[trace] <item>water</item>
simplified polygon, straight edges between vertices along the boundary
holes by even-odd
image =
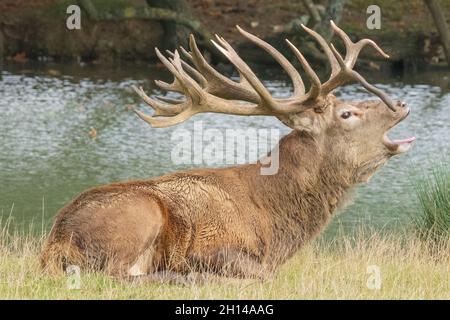
[[[139,98],[130,90],[131,85],[142,85],[149,92],[157,92],[149,80],[156,78],[168,80],[168,74],[161,69],[149,66],[112,68],[66,66],[56,65],[51,67],[35,66],[27,69],[7,66],[0,81],[0,214],[4,219],[11,216],[14,225],[24,228],[33,223],[48,229],[57,210],[80,192],[90,187],[115,181],[148,178],[195,165],[174,165],[169,155],[174,144],[170,139],[172,132],[178,128],[193,129],[193,120],[175,127],[163,129],[152,129],[126,107],[141,104]],[[419,139],[408,154],[391,160],[387,166],[381,169],[369,184],[358,188],[356,201],[335,220],[328,232],[332,232],[342,225],[347,231],[363,225],[379,228],[401,228],[407,225],[417,210],[417,203],[412,182],[413,174],[426,172],[431,168],[430,159],[438,159],[450,154],[450,112],[449,73],[432,72],[402,79],[391,77],[372,80],[394,97],[407,101],[413,110],[411,116],[394,130],[391,135],[397,137],[415,136]],[[280,128],[284,134],[290,131],[275,119],[268,117],[241,117],[208,114],[195,116],[196,121],[202,119],[204,127],[221,129],[241,127],[270,128]],[[292,86],[284,76],[269,71],[262,75],[267,86],[275,94],[281,96],[288,94]],[[370,96],[357,86],[351,85],[340,89],[337,94],[342,98],[359,99]],[[88,133],[93,128],[97,129],[97,136],[94,140]]]

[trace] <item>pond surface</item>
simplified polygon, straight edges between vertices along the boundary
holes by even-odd
[[[152,129],[129,110],[130,105],[144,106],[130,88],[134,84],[143,86],[148,93],[158,93],[152,84],[152,79],[169,80],[166,71],[150,66],[113,68],[54,65],[26,67],[6,66],[0,82],[0,214],[4,219],[11,217],[14,225],[26,228],[31,224],[48,229],[57,210],[84,189],[97,185],[123,180],[148,178],[179,169],[205,165],[174,165],[171,159],[171,151],[177,141],[170,140],[174,129],[181,128],[192,130],[194,120],[203,120],[203,127],[223,129],[231,128],[279,128],[284,134],[290,131],[274,118],[256,117],[240,117],[213,114],[197,115],[189,121],[173,128]],[[394,129],[391,135],[399,138],[414,135],[418,139],[408,154],[392,160],[376,174],[369,184],[358,188],[356,201],[341,214],[328,229],[329,234],[342,227],[346,230],[369,225],[381,229],[402,228],[410,223],[411,218],[417,211],[417,204],[413,183],[415,174],[426,173],[431,167],[430,161],[442,159],[450,155],[450,111],[449,74],[441,71],[399,78],[390,75],[383,78],[370,79],[394,98],[407,101],[413,110],[410,117]],[[275,94],[281,96],[288,94],[292,84],[282,75],[265,70],[261,75],[269,89]],[[348,85],[336,92],[340,97],[355,100],[370,97],[358,85]],[[94,139],[90,136],[91,127],[98,132]]]

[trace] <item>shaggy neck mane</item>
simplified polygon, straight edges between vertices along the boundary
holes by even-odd
[[[273,245],[279,250],[271,250],[275,253],[283,252],[282,257],[275,257],[283,260],[291,256],[303,244],[315,236],[326,226],[332,215],[344,201],[346,193],[352,185],[352,168],[328,152],[329,148],[321,138],[314,138],[307,134],[295,130],[281,139],[279,145],[279,171],[273,175],[262,175],[253,173],[251,178],[247,179],[250,190],[255,190],[251,186],[259,186],[254,192],[254,202],[261,204],[270,213],[273,224]]]

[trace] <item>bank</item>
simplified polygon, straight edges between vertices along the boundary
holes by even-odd
[[[148,1],[140,0],[114,0],[110,1],[96,0],[89,1],[94,7],[94,13],[82,9],[81,30],[70,30],[66,28],[67,7],[75,1],[66,0],[58,1],[54,0],[30,1],[4,0],[0,5],[0,49],[7,63],[23,63],[29,61],[55,61],[59,62],[74,61],[80,63],[119,63],[123,61],[156,63],[154,47],[170,47],[175,43],[168,40],[167,19],[164,15],[164,11],[149,11]],[[262,64],[274,64],[273,60],[245,41],[234,28],[236,24],[274,44],[283,53],[290,57],[292,53],[283,42],[286,36],[306,52],[307,57],[318,63],[304,44],[306,36],[298,29],[299,23],[308,21],[308,16],[300,1],[282,0],[277,2],[248,0],[244,2],[235,0],[225,1],[185,0],[187,15],[178,18],[175,44],[186,44],[184,40],[190,32],[200,33],[200,41],[206,47],[208,42],[201,39],[216,33],[222,35],[241,51],[246,61]],[[381,30],[368,30],[366,26],[367,14],[366,9],[374,1],[366,0],[347,1],[339,25],[354,39],[369,37],[378,42],[391,56],[390,64],[395,68],[422,69],[432,65],[442,67],[446,66],[444,54],[432,19],[422,0],[400,2],[384,1],[375,1],[381,8]],[[382,59],[367,50],[366,58],[371,69],[379,69],[378,64],[383,63]],[[442,2],[443,9],[450,15],[450,3]]]

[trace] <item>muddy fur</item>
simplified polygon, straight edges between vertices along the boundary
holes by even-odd
[[[325,111],[318,114],[306,112],[298,116],[298,125],[293,125],[294,130],[279,141],[280,168],[275,175],[261,175],[261,163],[218,169],[201,169],[174,173],[144,181],[134,181],[97,187],[82,193],[59,212],[41,258],[43,268],[51,273],[61,272],[70,264],[79,265],[86,269],[102,270],[113,275],[131,275],[141,276],[166,271],[184,274],[195,272],[209,272],[226,276],[263,279],[272,276],[277,268],[305,244],[322,231],[336,212],[346,204],[355,186],[368,180],[395,152],[388,150],[382,141],[384,133],[407,115],[401,110],[394,113],[378,100],[358,103],[342,102],[332,97]],[[345,120],[340,115],[347,110],[356,112],[355,119]],[[308,128],[301,127],[305,123],[310,123]],[[308,117],[313,117],[314,121],[307,121]]]

